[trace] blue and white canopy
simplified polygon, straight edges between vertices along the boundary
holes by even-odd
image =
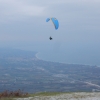
[[[59,23],[57,19],[55,18],[47,18],[46,21],[47,22],[51,20],[56,30],[59,28]]]

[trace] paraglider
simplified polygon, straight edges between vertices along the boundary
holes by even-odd
[[[48,18],[47,17],[46,22],[49,22],[51,20],[56,30],[59,28],[59,23],[57,19],[55,18]]]
[[[56,30],[59,28],[59,23],[57,19],[53,17],[52,18],[48,18],[47,17],[46,22],[49,22],[51,20]],[[51,37],[48,39],[52,40],[52,37]]]

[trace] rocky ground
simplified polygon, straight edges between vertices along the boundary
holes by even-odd
[[[40,95],[42,96],[37,96],[25,98],[18,98],[15,100],[100,100],[100,92],[91,92],[93,93],[85,92],[78,92],[76,93],[64,93],[51,96],[44,96]]]

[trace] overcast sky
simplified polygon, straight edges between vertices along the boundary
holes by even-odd
[[[96,49],[98,52],[96,53],[100,53],[100,26],[100,0],[0,0],[0,46],[3,47],[22,48],[26,48],[30,47],[30,49],[34,50],[34,48],[38,48],[36,50],[42,49],[46,47],[49,48],[53,47],[50,45],[57,46],[57,48],[61,48],[65,46],[66,50],[68,49],[69,51],[73,49],[77,50],[78,49],[83,49],[88,52],[90,48]],[[54,27],[51,22],[46,23],[45,19],[49,17],[56,17],[59,21],[59,29],[55,31]],[[53,41],[49,41],[49,36],[53,36]]]

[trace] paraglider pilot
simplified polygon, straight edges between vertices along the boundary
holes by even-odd
[[[49,39],[52,40],[52,39],[51,35]]]

